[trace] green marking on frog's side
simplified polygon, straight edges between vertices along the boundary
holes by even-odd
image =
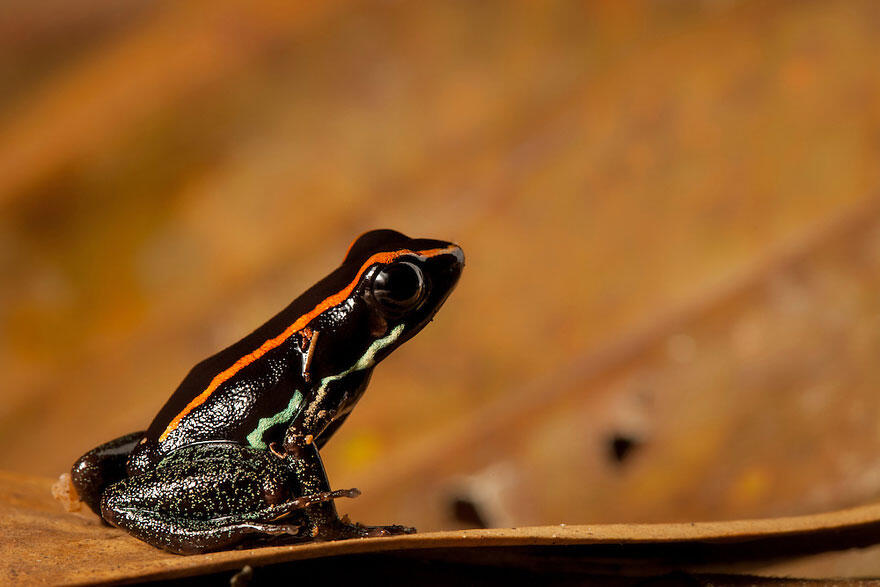
[[[343,372],[325,377],[320,382],[315,395],[319,396],[326,392],[327,386],[334,381],[341,379],[354,372],[366,369],[375,365],[375,356],[382,349],[395,342],[404,329],[404,324],[399,324],[388,335],[373,342],[355,364]],[[303,394],[296,390],[290,402],[284,409],[272,416],[260,419],[257,426],[246,438],[250,446],[259,449],[266,449],[267,445],[263,439],[264,433],[273,426],[279,423],[288,422],[295,416],[303,400]]]
[[[362,357],[350,368],[338,374],[328,376],[322,379],[318,388],[318,394],[322,393],[328,384],[332,382],[340,379],[356,371],[367,369],[375,365],[375,355],[383,348],[394,343],[404,329],[405,324],[400,324],[393,329],[389,334],[382,338],[375,340],[368,348]]]
[[[297,390],[294,393],[287,407],[270,417],[260,419],[257,426],[246,438],[251,447],[261,449],[266,449],[267,447],[262,437],[265,432],[274,425],[279,423],[288,421],[292,419],[298,410],[303,400],[303,394]]]

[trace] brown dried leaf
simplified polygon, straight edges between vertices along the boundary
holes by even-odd
[[[816,515],[774,519],[672,524],[646,524],[568,525],[439,532],[375,539],[362,539],[223,552],[188,557],[173,555],[133,539],[117,529],[104,526],[91,514],[68,515],[50,497],[50,480],[0,472],[0,580],[44,584],[61,584],[107,581],[127,581],[183,577],[298,560],[366,553],[421,551],[421,555],[461,560],[480,547],[481,560],[498,564],[519,547],[538,546],[578,547],[573,560],[588,568],[603,545],[617,545],[614,559],[652,561],[650,570],[661,573],[675,568],[696,572],[729,572],[734,568],[760,574],[768,559],[775,559],[770,568],[774,574],[787,574],[787,563],[778,561],[781,556],[792,560],[801,571],[816,576],[828,563],[810,566],[802,555],[870,544],[880,528],[880,504]],[[872,550],[866,549],[859,571],[880,574],[880,563]],[[539,556],[564,556],[552,550],[543,550]]]

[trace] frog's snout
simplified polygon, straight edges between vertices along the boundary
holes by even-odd
[[[465,258],[463,250],[457,245],[450,244],[441,254],[434,258],[439,266],[436,270],[438,274],[443,273],[446,281],[447,278],[449,282],[443,285],[450,290],[453,288],[461,274],[465,264]]]
[[[465,262],[465,258],[464,253],[462,249],[456,245],[452,245],[450,248],[451,253],[455,258],[457,262],[459,271],[464,268]]]

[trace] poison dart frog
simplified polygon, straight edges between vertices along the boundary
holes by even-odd
[[[364,392],[375,365],[429,323],[457,283],[465,263],[462,249],[446,241],[410,238],[393,230],[374,230],[354,240],[340,266],[249,335],[194,366],[145,431],[129,434],[101,445],[82,456],[72,467],[71,479],[81,499],[105,521],[153,545],[182,555],[238,547],[318,539],[327,540],[414,532],[405,526],[365,526],[344,521],[337,514],[333,499],[357,496],[357,490],[331,491],[318,451],[340,426]]]

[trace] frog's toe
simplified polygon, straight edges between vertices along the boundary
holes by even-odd
[[[340,520],[335,523],[324,526],[313,531],[313,535],[316,539],[323,540],[339,540],[357,538],[385,537],[404,534],[411,534],[416,532],[415,528],[399,525],[375,526],[369,526]]]
[[[390,525],[386,526],[364,526],[365,536],[372,537],[391,536],[405,534],[413,534],[417,532],[416,528],[400,525]]]
[[[413,534],[417,532],[416,528],[400,525],[366,526],[358,523],[353,525],[356,529],[357,537],[386,537],[407,534]]]

